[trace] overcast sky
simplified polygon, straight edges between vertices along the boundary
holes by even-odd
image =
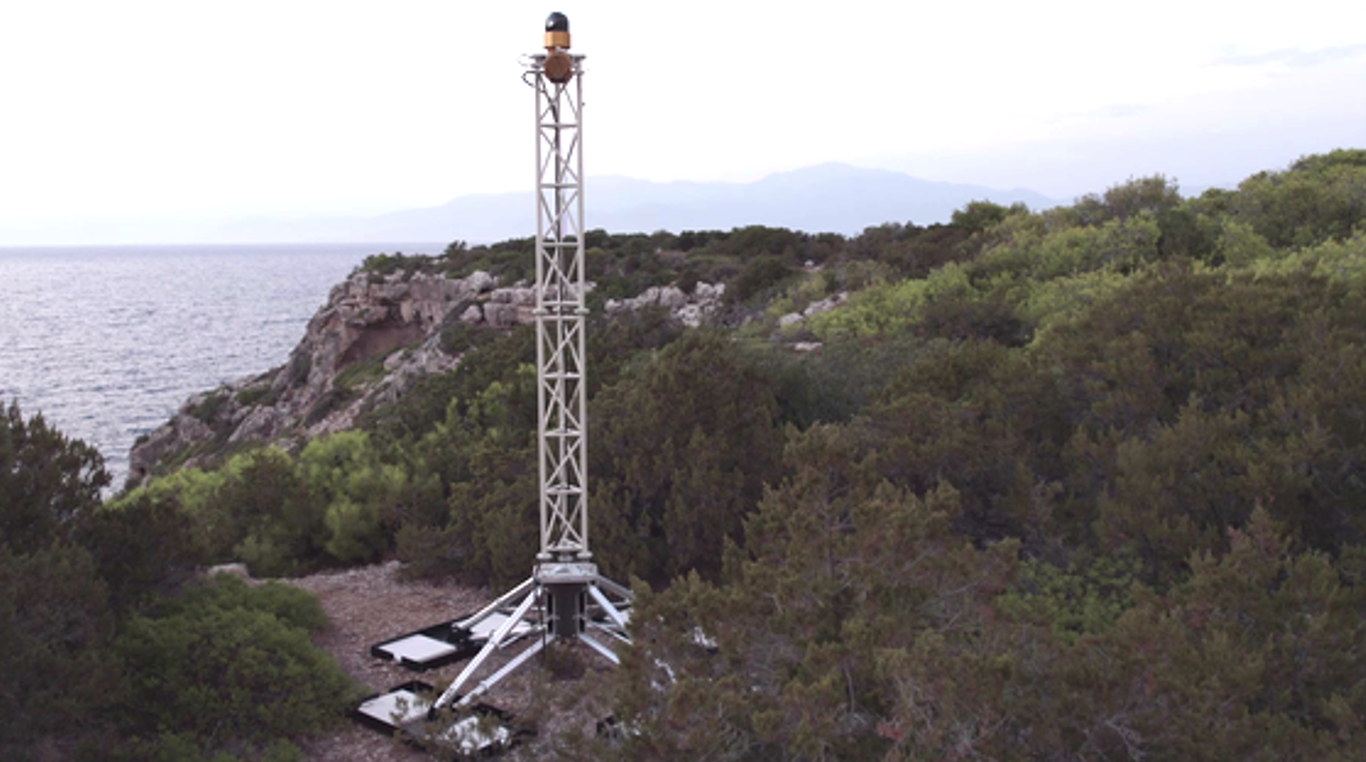
[[[257,214],[363,214],[439,204],[459,195],[529,189],[533,182],[533,93],[521,83],[519,54],[537,52],[548,11],[569,15],[575,52],[587,55],[585,136],[587,172],[656,180],[752,180],[777,171],[834,161],[896,169],[921,178],[1034,189],[1062,199],[1156,170],[1175,176],[1186,187],[1236,181],[1255,170],[1281,168],[1300,155],[1339,146],[1366,147],[1366,2],[1343,0],[1083,2],[872,2],[845,0],[813,6],[790,2],[471,2],[464,0],[234,0],[230,2],[17,0],[0,5],[0,243],[64,240],[64,231],[112,219],[132,226]]]

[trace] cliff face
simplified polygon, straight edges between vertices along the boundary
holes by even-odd
[[[399,398],[423,375],[446,372],[458,364],[461,356],[444,347],[443,337],[450,328],[502,330],[533,322],[534,289],[524,286],[498,288],[494,277],[481,271],[460,280],[438,274],[396,273],[383,277],[359,271],[332,289],[327,304],[310,320],[304,336],[285,365],[254,377],[244,378],[190,398],[168,422],[138,440],[130,452],[130,487],[145,483],[150,477],[177,467],[199,465],[235,444],[265,440],[293,448],[313,437],[350,428],[360,411]],[[699,284],[691,296],[672,287],[654,288],[633,299],[607,302],[606,311],[611,314],[657,304],[666,308],[682,323],[696,326],[718,307],[725,287]]]

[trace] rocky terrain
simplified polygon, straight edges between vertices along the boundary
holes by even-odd
[[[461,353],[449,339],[453,332],[472,330],[504,330],[534,321],[535,288],[522,284],[500,287],[494,277],[481,271],[459,279],[440,273],[401,271],[385,275],[359,270],[331,290],[327,303],[315,314],[286,364],[257,376],[244,378],[189,398],[169,421],[137,441],[130,453],[129,487],[176,468],[204,463],[228,449],[249,442],[273,442],[292,449],[316,436],[350,428],[360,412],[400,397],[422,376],[445,372],[460,363]],[[658,304],[668,310],[675,321],[691,326],[698,326],[719,308],[725,285],[698,283],[689,295],[675,287],[651,288],[634,298],[605,302],[608,315]]]

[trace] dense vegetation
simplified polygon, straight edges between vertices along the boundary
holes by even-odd
[[[942,226],[883,225],[853,238],[770,229],[586,236],[595,301],[632,296],[652,285],[725,282],[728,305],[713,327],[682,331],[657,310],[592,320],[590,368],[592,543],[609,575],[637,579],[636,643],[615,679],[619,738],[578,748],[587,759],[1358,759],[1366,739],[1366,390],[1366,150],[1340,150],[1185,200],[1165,177],[1140,178],[1043,213],[975,201]],[[185,469],[99,509],[52,500],[48,511],[7,511],[3,531],[62,532],[72,512],[103,517],[100,532],[118,534],[117,516],[140,511],[192,539],[200,560],[244,559],[260,574],[290,574],[398,554],[410,573],[501,585],[525,577],[536,532],[534,344],[525,330],[465,337],[466,360],[348,432],[312,442],[296,454],[265,447],[238,453],[213,470]],[[527,276],[530,240],[473,248],[456,242],[440,257],[376,256],[369,271],[490,271],[508,281]],[[90,541],[69,540],[46,551],[71,557],[45,569],[97,564],[109,581],[100,606],[120,608],[165,575],[106,560]],[[797,321],[779,319],[833,295],[848,295],[844,306]],[[162,543],[144,542],[140,564],[169,569]]]
[[[99,454],[79,440],[71,440],[47,426],[40,415],[26,419],[13,403],[0,416],[0,688],[0,757],[6,760],[91,759],[231,762],[238,759],[286,762],[301,757],[291,739],[317,732],[338,720],[359,690],[328,657],[310,644],[309,634],[327,623],[316,601],[299,589],[276,583],[252,588],[232,576],[196,581],[195,569],[205,559],[199,526],[173,503],[140,496],[111,509],[100,505],[99,490],[110,481]]]
[[[1238,188],[1182,201],[1160,177],[1136,181],[1042,215],[995,209],[964,250],[971,254],[916,279],[884,280],[812,328],[827,341],[872,344],[910,333],[921,341],[894,379],[853,417],[786,429],[779,473],[727,546],[719,575],[689,574],[656,593],[641,585],[633,650],[617,684],[621,746],[595,752],[627,759],[1360,759],[1366,736],[1366,307],[1366,151],[1341,151],[1250,178]],[[696,646],[698,630],[717,642],[713,652]]]

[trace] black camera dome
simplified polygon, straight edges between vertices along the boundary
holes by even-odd
[[[549,15],[546,21],[546,32],[569,32],[569,21],[563,13],[555,12]]]

